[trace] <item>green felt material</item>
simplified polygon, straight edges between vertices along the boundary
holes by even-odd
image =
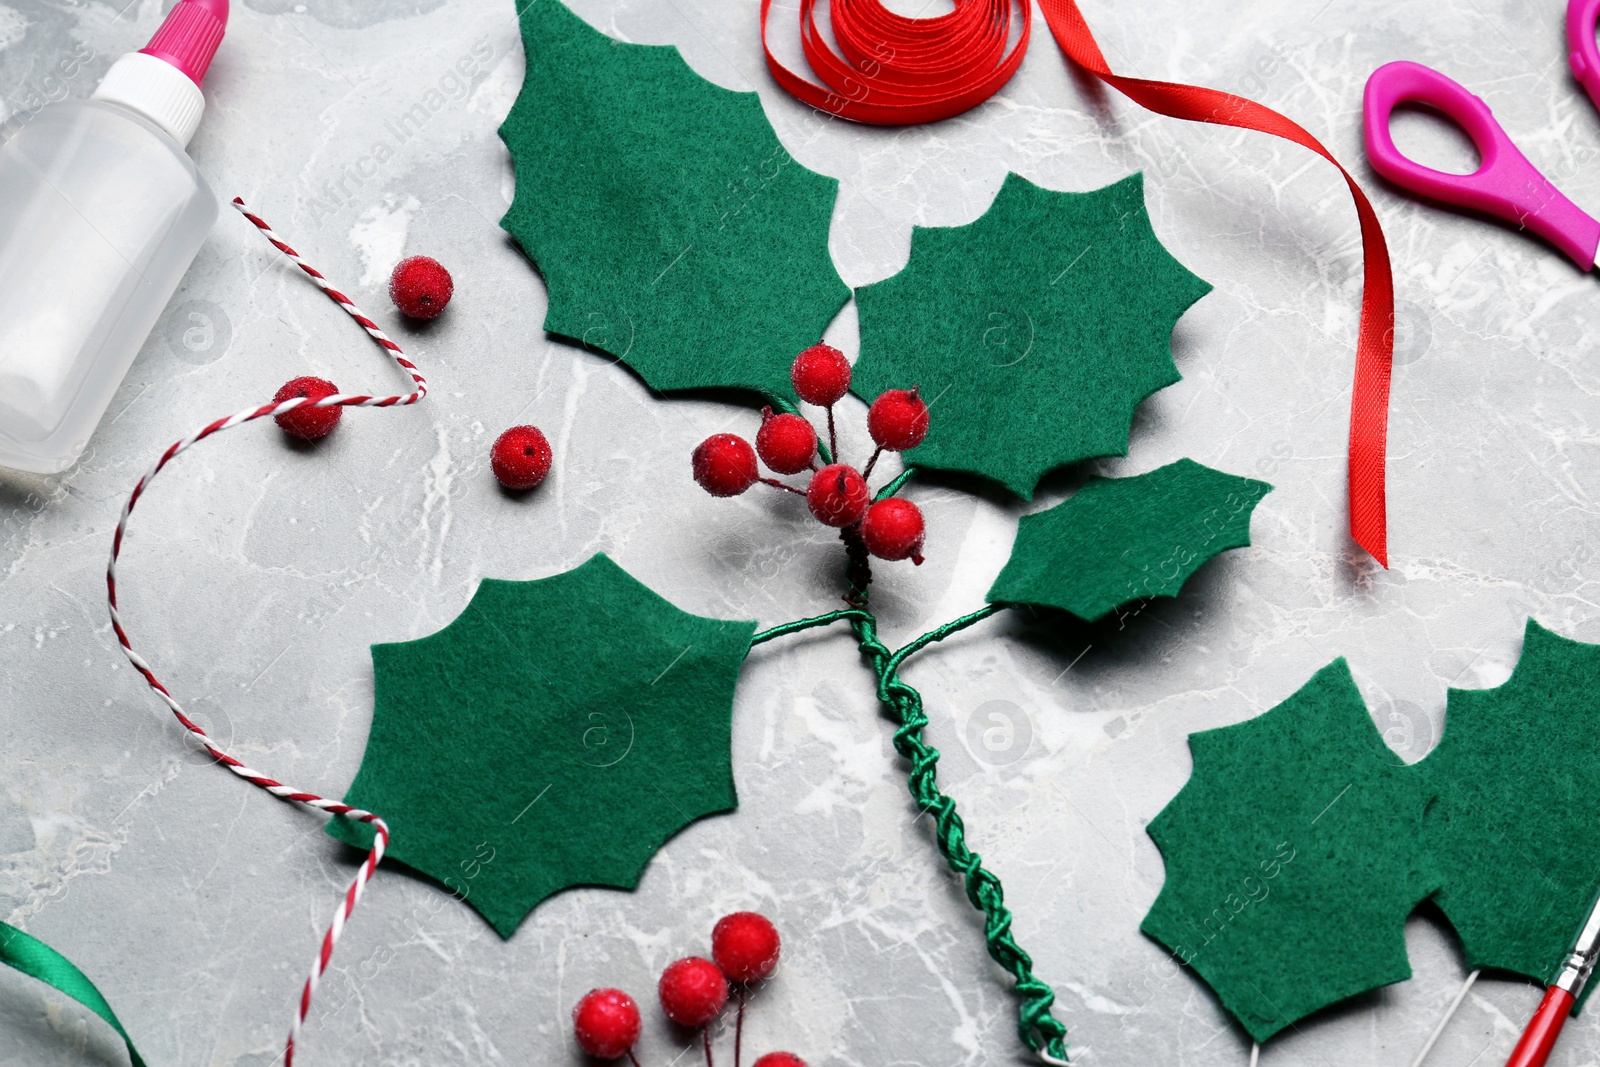
[[[650,857],[668,838],[697,818],[736,807],[730,747],[733,693],[755,624],[701,618],[676,609],[600,553],[572,571],[536,581],[484,580],[464,611],[442,631],[416,641],[372,646],[377,697],[366,752],[345,802],[380,814],[392,830],[389,856],[439,881],[475,908],[506,938],[544,897],[583,884],[633,889]],[[370,826],[336,818],[328,832],[347,843],[370,848]]]
[[[144,1062],[126,1031],[107,1002],[94,985],[76,966],[47,944],[5,923],[0,923],[0,962],[42,982],[77,1001],[103,1019],[124,1041],[133,1067],[146,1067]]]
[[[1125,604],[1150,597],[1175,595],[1193,572],[1221,551],[1249,545],[1249,522],[1255,506],[1272,488],[1268,483],[1222,473],[1186,458],[1145,474],[1121,479],[1094,478],[1060,505],[1022,518],[1010,558],[988,594],[990,603],[1019,603],[1060,608],[1090,622]]]
[[[1148,828],[1167,862],[1166,883],[1141,928],[1195,968],[1257,1041],[1339,999],[1408,977],[1401,928],[1410,911],[1431,894],[1456,930],[1469,966],[1510,971],[1547,984],[1557,975],[1600,885],[1600,647],[1561,638],[1529,619],[1519,665],[1505,685],[1489,690],[1450,690],[1444,737],[1424,761],[1408,767],[1383,743],[1341,659],[1325,669],[1292,698],[1257,719],[1190,737],[1196,765],[1188,784]],[[1252,902],[1208,941],[1199,930],[1277,840],[1296,850],[1259,904]]]
[[[1436,900],[1460,936],[1468,966],[1510,970],[1547,983],[1555,977],[1600,883],[1600,647],[1557,636],[1529,619],[1517,669],[1507,683],[1490,690],[1450,690],[1447,725],[1437,748],[1418,766],[1439,795],[1429,820],[1432,852],[1446,882]]]
[[[855,369],[854,391],[868,401],[884,390],[918,385],[932,406],[929,437],[906,457],[916,466],[979,474],[1030,500],[1039,478],[1051,469],[1087,458],[1126,454],[1133,411],[1150,394],[1180,379],[1169,346],[1174,325],[1211,287],[1179,264],[1157,240],[1144,205],[1141,174],[1092,193],[1064,193],[1047,190],[1011,173],[987,213],[968,226],[914,229],[909,264],[894,277],[857,290],[862,353]]]
[[[596,31],[556,0],[534,0],[518,5],[527,65],[523,88],[500,131],[515,168],[516,195],[502,223],[533,261],[549,287],[545,329],[622,359],[658,391],[734,386],[792,398],[787,368],[797,352],[816,342],[850,295],[830,260],[828,236],[838,183],[796,163],[777,140],[755,93],[727,91],[696,76],[673,47],[624,44]]]
[[[1165,859],[1167,880],[1140,928],[1196,970],[1257,1042],[1341,998],[1410,977],[1403,932],[1406,916],[1438,883],[1419,860],[1428,792],[1384,744],[1342,659],[1321,670],[1303,688],[1273,710],[1239,725],[1190,735],[1195,770],[1188,784],[1147,828]]]

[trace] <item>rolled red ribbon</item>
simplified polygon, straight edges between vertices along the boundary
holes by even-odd
[[[762,0],[760,15],[762,42],[769,69],[781,86],[804,103],[852,121],[883,125],[912,125],[949,118],[977,106],[1001,88],[1018,69],[1030,40],[1032,6],[1029,0],[955,0],[954,11],[932,18],[910,18],[888,11],[879,0],[829,0],[829,23],[840,52],[835,53],[822,35],[816,16],[817,0],[800,0],[801,45],[820,86],[789,70],[776,59],[767,42],[767,25],[772,0]],[[1014,17],[1020,19],[1020,34],[1008,51]]]
[[[805,103],[847,119],[886,125],[933,121],[967,110],[996,92],[1013,75],[1028,41],[1029,3],[1022,2],[1022,33],[1011,53],[1005,53],[1012,0],[958,0],[955,12],[927,20],[909,19],[885,11],[877,0],[830,0],[830,23],[844,57],[833,53],[819,37],[813,0],[801,2],[802,39],[808,61],[828,88],[820,88],[779,65],[767,45],[766,24],[771,0],[762,0],[762,36],[768,64],[779,84]],[[1357,210],[1362,238],[1364,283],[1351,413],[1348,460],[1349,525],[1352,539],[1387,568],[1386,515],[1386,449],[1394,327],[1392,271],[1384,234],[1373,207],[1356,180],[1314,136],[1284,115],[1241,96],[1196,86],[1120,76],[1112,72],[1074,0],[1038,0],[1053,37],[1071,61],[1147,109],[1175,118],[1259,131],[1298,143],[1333,163],[1347,183]]]

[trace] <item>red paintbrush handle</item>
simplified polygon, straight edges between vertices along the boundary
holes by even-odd
[[[1550,986],[1537,1010],[1507,1062],[1506,1067],[1544,1067],[1575,1001],[1572,994],[1556,986]]]

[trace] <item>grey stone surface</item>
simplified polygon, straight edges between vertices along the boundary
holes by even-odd
[[[1343,535],[1345,434],[1360,280],[1355,218],[1336,174],[1293,145],[1153,117],[1072,77],[1042,29],[1019,76],[985,107],[935,127],[871,130],[825,120],[789,99],[765,76],[750,0],[573,0],[585,19],[627,41],[674,44],[705,78],[755,91],[794,157],[842,182],[830,248],[851,285],[888,277],[906,261],[912,225],[963,224],[983,212],[1009,168],[1053,189],[1093,189],[1143,168],[1156,231],[1180,259],[1217,288],[1179,324],[1174,343],[1184,379],[1141,408],[1131,454],[1098,469],[1139,473],[1182,456],[1277,483],[1253,523],[1257,545],[1205,567],[1182,596],[1116,626],[1050,634],[996,620],[950,641],[912,666],[975,846],[1005,880],[1019,938],[1058,993],[1078,1063],[1245,1067],[1251,1044],[1192,976],[1160,977],[1164,954],[1136,930],[1164,875],[1143,827],[1187,780],[1187,734],[1264,712],[1334,656],[1347,655],[1380,726],[1409,760],[1439,736],[1446,688],[1496,685],[1514,665],[1525,615],[1577,639],[1600,640],[1593,534],[1597,509],[1595,284],[1530,238],[1412,202],[1367,177],[1394,251],[1401,310],[1390,451],[1392,571],[1378,570]],[[337,796],[354,775],[371,719],[370,643],[423,636],[452,619],[482,577],[545,576],[603,550],[687,611],[776,623],[828,608],[838,594],[837,544],[782,500],[710,501],[688,479],[688,451],[709,432],[753,429],[753,412],[708,401],[660,401],[609,361],[543,337],[543,283],[497,227],[513,182],[496,130],[522,79],[513,4],[475,0],[251,0],[236,7],[192,154],[219,196],[242,195],[362,306],[393,324],[382,282],[402,253],[432,253],[456,272],[456,302],[433,327],[395,330],[436,388],[418,409],[353,412],[322,447],[296,451],[262,423],[223,436],[181,457],[144,500],[124,556],[124,606],[132,636],[182,701],[241,758],[288,781]],[[400,381],[355,328],[233,214],[226,212],[76,469],[56,480],[0,474],[0,915],[65,950],[94,977],[155,1065],[262,1067],[277,1061],[299,984],[353,864],[313,814],[273,801],[197,755],[118,652],[102,603],[104,558],[123,497],[160,448],[209,419],[256,403],[301,372],[376,391]],[[791,1048],[816,1065],[1019,1063],[1010,996],[981,949],[980,925],[914,816],[865,672],[846,637],[830,632],[759,648],[742,677],[734,733],[740,811],[692,826],[663,849],[636,893],[581,889],[549,901],[507,942],[423,881],[384,870],[348,930],[303,1041],[302,1064],[576,1064],[567,1012],[591,985],[619,984],[647,1003],[643,1063],[693,1062],[698,1053],[648,1006],[655,976],[670,959],[703,949],[716,916],[750,906],[771,914],[787,936],[786,963],[749,1015],[749,1049]],[[1551,0],[1160,0],[1084,3],[1113,63],[1124,71],[1242,91],[1292,114],[1358,165],[1360,88],[1377,64],[1402,57],[1436,64],[1482,94],[1523,147],[1579,204],[1600,205],[1600,118],[1565,72],[1559,5]],[[1421,914],[1406,926],[1415,977],[1304,1023],[1261,1050],[1266,1065],[1409,1064],[1465,972],[1449,928]],[[974,607],[1004,560],[1020,505],[926,485],[911,492],[929,513],[928,565],[882,567],[878,598],[891,644]],[[0,8],[0,99],[10,114],[30,92],[83,97],[115,54],[142,45],[167,4],[8,0]],[[124,1063],[106,1029],[75,1006],[10,972],[0,973],[0,1064]],[[1485,978],[1472,991],[1430,1063],[1501,1063],[1540,992],[1527,983]],[[503,496],[487,473],[488,443],[515,421],[537,421],[556,447],[551,481],[528,500]],[[1573,1021],[1553,1063],[1600,1061],[1600,1024],[1590,1012]],[[1459,161],[1461,148],[1424,119],[1405,117],[1402,142]],[[43,85],[54,60],[86,44],[96,56],[70,83]],[[403,138],[394,124],[434,87],[445,102]],[[848,307],[828,335],[854,355],[856,320]],[[984,747],[1007,717],[1023,755]],[[779,6],[780,46],[794,58],[793,7]],[[468,86],[440,82],[463,56],[477,69]],[[849,410],[845,438],[859,455],[861,410]],[[1058,501],[1074,483],[1055,479],[1039,504]]]

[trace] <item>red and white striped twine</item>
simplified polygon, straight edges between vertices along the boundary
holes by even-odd
[[[394,342],[368,317],[284,242],[279,239],[262,219],[246,210],[241,199],[235,198],[232,203],[272,243],[342,308],[409,374],[416,388],[409,394],[380,397],[336,394],[315,401],[302,397],[255,407],[215,421],[168,447],[136,484],[123,508],[115,533],[106,577],[111,621],[124,654],[183,727],[195,736],[213,758],[238,776],[281,799],[370,824],[376,833],[374,843],[327,929],[315,961],[301,993],[284,1054],[285,1067],[292,1067],[296,1046],[315,991],[329,963],[337,940],[374,874],[389,842],[387,823],[373,813],[286,785],[249,767],[216,745],[200,726],[194,723],[147,663],[132,647],[117,606],[116,568],[130,514],[152,480],[177,455],[211,435],[254,420],[285,413],[302,406],[388,407],[415,404],[427,395],[427,382]]]

